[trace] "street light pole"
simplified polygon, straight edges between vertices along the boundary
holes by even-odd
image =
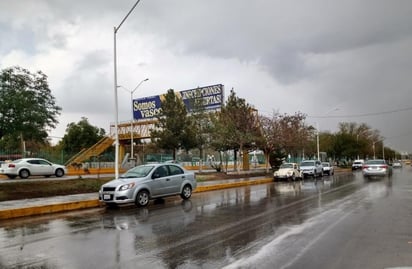
[[[319,127],[317,122],[317,160],[320,160],[320,151],[319,147],[320,149],[319,140]]]
[[[316,123],[317,135],[316,139],[317,137],[317,159],[320,160],[320,153],[319,136],[319,125],[317,121]],[[322,117],[326,117],[332,112],[339,110],[339,108],[337,107],[334,108],[326,112]]]
[[[142,80],[131,92],[131,99],[132,111],[131,128],[131,158],[134,158],[133,151],[133,146],[134,148],[133,142],[134,144],[133,139],[134,133],[133,129],[134,115],[134,109],[133,94],[139,87],[142,83],[149,80],[147,77],[146,79]]]
[[[383,159],[385,159],[384,152],[384,146],[383,141],[386,139],[384,138],[373,142],[373,149],[374,159],[376,159],[375,150],[375,143],[380,142],[382,142],[382,155]]]
[[[118,125],[118,98],[117,71],[117,56],[116,39],[116,35],[118,31],[124,22],[135,8],[140,1],[141,0],[138,0],[123,19],[121,22],[118,27],[114,27],[114,95],[115,95],[114,99],[115,105],[114,103],[115,111],[115,178],[117,179],[119,175],[119,146]]]
[[[149,80],[148,77],[140,82],[139,83],[133,90],[129,90],[126,88],[120,85],[117,87],[120,87],[129,92],[130,93],[131,109],[132,107],[131,111],[132,113],[130,129],[131,137],[131,158],[134,158],[134,153],[133,149],[134,147],[133,143],[134,133],[133,129],[134,115],[134,108],[133,95],[135,91],[139,88],[142,83]]]

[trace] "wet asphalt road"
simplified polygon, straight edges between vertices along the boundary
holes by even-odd
[[[284,182],[195,194],[190,201],[183,202],[179,199],[170,198],[150,204],[148,208],[142,209],[127,207],[115,209],[97,209],[43,217],[33,217],[0,223],[0,268],[216,268],[383,268],[412,266],[412,167],[395,170],[392,179],[378,179],[365,182],[359,172],[353,174],[323,178],[317,181],[309,180],[290,183]]]

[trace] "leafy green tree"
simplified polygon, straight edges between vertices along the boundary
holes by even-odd
[[[14,141],[13,145],[21,141],[47,142],[47,130],[51,128],[55,128],[58,122],[57,118],[60,114],[61,108],[57,106],[48,84],[46,75],[40,71],[32,73],[25,69],[20,67],[12,67],[1,70],[0,75],[0,139],[6,139]]]
[[[362,158],[371,157],[373,156],[373,144],[382,140],[379,130],[375,130],[370,128],[365,122],[360,124],[353,122],[341,122],[338,126],[338,131],[336,135],[337,137],[336,141],[335,150],[339,150],[336,153],[340,158],[351,159],[357,158],[358,156]]]
[[[68,124],[66,128],[66,132],[63,138],[60,143],[64,151],[68,153],[75,153],[80,152],[83,148],[88,148],[96,143],[105,136],[105,131],[103,128],[99,128],[95,126],[93,126],[89,123],[87,118],[83,117],[77,124],[73,122]]]
[[[203,152],[205,147],[210,143],[212,130],[211,117],[210,115],[213,115],[213,113],[206,111],[203,105],[203,100],[200,98],[194,98],[191,105],[192,109],[189,118],[189,123],[190,125],[189,130],[193,132],[194,147],[199,150],[200,159],[203,160]]]
[[[152,141],[160,148],[173,151],[173,158],[176,159],[176,151],[179,149],[183,149],[188,150],[195,147],[196,143],[195,138],[195,130],[192,128],[193,124],[189,119],[187,110],[182,100],[175,94],[173,89],[169,89],[161,105],[161,111],[157,116],[158,121],[155,125],[155,128],[151,130]]]
[[[319,135],[319,147],[321,152],[326,152],[326,153],[329,159],[330,158],[334,159],[335,154],[333,148],[334,143],[335,139],[335,135],[333,133],[327,132],[320,132]]]
[[[243,150],[247,150],[253,148],[257,141],[261,139],[261,135],[258,118],[257,111],[242,98],[237,97],[233,89],[232,89],[228,98],[217,117],[218,121],[215,124],[215,135],[217,136],[216,141],[218,141],[221,147],[228,149],[233,149],[235,152],[235,166],[237,169],[236,160],[236,152],[243,152]]]

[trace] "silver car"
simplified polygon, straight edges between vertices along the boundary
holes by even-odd
[[[99,193],[99,200],[109,205],[118,204],[135,203],[138,207],[148,206],[149,200],[168,196],[179,195],[185,200],[190,198],[197,185],[195,176],[193,172],[186,171],[183,167],[177,164],[169,163],[159,163],[155,164],[150,164],[142,165],[132,168],[118,178],[111,181],[101,186]]]
[[[315,178],[319,176],[322,177],[323,175],[323,168],[321,162],[317,160],[305,160],[300,163],[300,168],[302,175],[303,178],[306,178],[310,176]]]
[[[390,176],[392,173],[392,168],[387,164],[385,160],[381,159],[375,159],[373,160],[369,160],[364,163],[362,167],[362,172],[364,177],[379,176]]]
[[[5,174],[8,178],[13,179],[18,176],[24,179],[30,176],[42,176],[49,177],[53,175],[57,177],[62,177],[67,171],[66,167],[63,165],[52,163],[44,159],[38,158],[21,158],[23,159],[18,159],[11,162],[6,162],[1,164],[0,170],[0,174]]]

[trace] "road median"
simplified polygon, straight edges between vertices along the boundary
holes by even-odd
[[[10,219],[14,218],[63,212],[84,209],[101,207],[105,205],[97,199],[98,195],[97,193],[93,193],[89,194],[71,195],[39,199],[30,199],[9,201],[0,203],[0,220]],[[251,185],[265,184],[273,181],[273,178],[256,178],[252,179],[246,179],[224,180],[203,182],[199,182],[197,187],[194,193],[197,193],[222,189],[232,188]]]

